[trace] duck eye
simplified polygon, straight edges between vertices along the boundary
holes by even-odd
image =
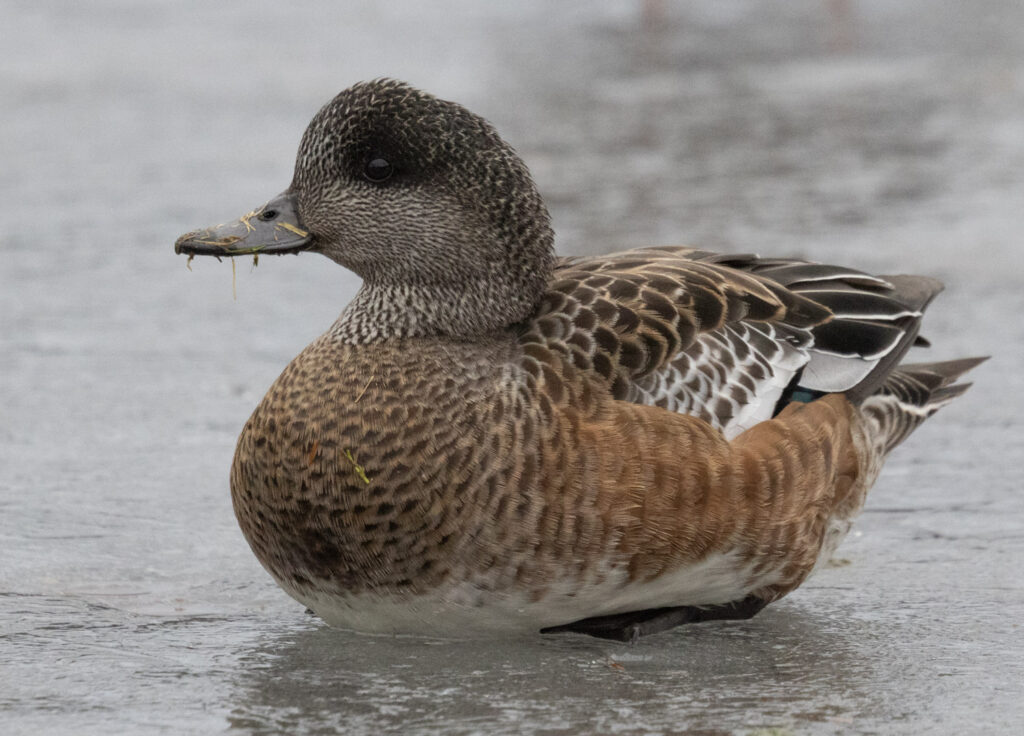
[[[368,161],[364,169],[364,176],[371,182],[379,183],[389,179],[393,172],[393,168],[387,160],[378,156],[374,156]]]

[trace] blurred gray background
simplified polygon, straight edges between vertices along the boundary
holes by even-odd
[[[671,2],[252,2],[4,0],[0,74],[0,726],[4,734],[209,733],[611,733],[634,734],[1018,733],[1024,713],[1024,493],[1020,488],[1024,287],[1024,5],[1018,0],[698,0]],[[300,133],[319,106],[355,80],[394,75],[488,116],[527,160],[550,206],[562,253],[596,253],[640,245],[681,243],[839,262],[867,270],[930,273],[949,284],[925,321],[934,359],[991,353],[967,396],[932,420],[893,456],[853,534],[829,569],[753,621],[686,628],[630,646],[569,637],[485,644],[366,637],[327,629],[278,590],[251,555],[234,522],[226,481],[235,439],[250,411],[289,359],[332,322],[358,285],[356,278],[317,255],[238,263],[236,300],[230,264],[174,257],[173,240],[187,230],[241,215],[287,186]]]

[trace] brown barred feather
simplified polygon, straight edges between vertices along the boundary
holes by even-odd
[[[742,321],[777,323],[796,328],[807,328],[829,321],[832,312],[817,303],[781,288],[778,284],[713,262],[689,259],[689,255],[707,256],[707,252],[681,248],[653,248],[633,250],[599,258],[562,260],[556,266],[550,287],[522,340],[525,345],[538,344],[570,355],[577,368],[593,371],[610,387],[614,398],[628,399],[634,382],[665,368],[702,335]]]
[[[699,418],[614,400],[560,354],[504,341],[473,345],[412,341],[357,349],[323,337],[294,360],[256,410],[241,436],[232,473],[232,492],[239,521],[256,554],[281,585],[301,599],[312,592],[336,595],[425,593],[451,580],[472,580],[480,592],[518,589],[531,600],[542,600],[552,588],[574,587],[600,580],[609,562],[627,573],[625,583],[647,581],[715,553],[731,553],[750,565],[751,581],[772,580],[755,593],[772,600],[797,586],[815,565],[829,519],[857,511],[865,493],[857,413],[840,395],[789,410],[741,435],[731,444]]]

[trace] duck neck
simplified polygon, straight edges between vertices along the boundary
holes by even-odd
[[[393,339],[420,337],[448,337],[458,339],[471,339],[501,331],[528,318],[535,310],[545,290],[553,263],[553,256],[549,256],[528,271],[516,274],[504,274],[507,278],[498,279],[485,277],[464,279],[454,283],[391,283],[366,280],[355,297],[343,311],[331,331],[336,338],[351,344],[367,344]]]
[[[475,205],[455,203],[444,210],[449,215],[438,222],[418,224],[427,234],[411,243],[377,245],[370,257],[354,259],[345,251],[335,259],[363,276],[363,286],[336,322],[333,333],[347,343],[362,344],[406,337],[446,337],[470,340],[507,329],[531,316],[542,299],[554,266],[554,235],[546,209],[523,164],[511,158],[511,172],[518,185],[505,196],[491,200],[482,213]],[[451,211],[462,212],[463,216],[452,220]]]

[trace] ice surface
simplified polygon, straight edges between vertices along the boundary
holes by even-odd
[[[0,65],[0,582],[0,728],[5,734],[212,733],[758,733],[1012,733],[1024,719],[1024,498],[1019,477],[1024,458],[1024,6],[1016,0],[957,3],[866,0],[543,3],[161,2],[6,3]],[[804,256],[876,271],[928,273],[949,284],[925,322],[935,359],[992,353],[970,393],[927,424],[894,455],[835,566],[754,620],[682,629],[629,646],[570,637],[480,644],[366,637],[327,629],[279,591],[252,556],[233,522],[226,477],[236,435],[259,398],[289,359],[334,319],[359,282],[316,255],[238,263],[238,301],[232,301],[230,265],[173,256],[173,239],[186,230],[239,216],[286,187],[298,138],[315,109],[354,80],[396,75],[488,116],[527,159],[551,208],[563,253],[599,252],[646,244],[690,243],[718,249]]]

